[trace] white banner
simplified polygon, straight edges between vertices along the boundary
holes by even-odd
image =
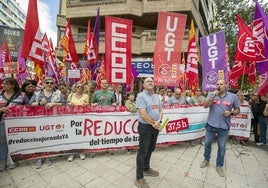
[[[14,156],[19,156],[24,159],[31,158],[36,158],[32,154],[47,152],[47,155],[59,155],[65,152],[68,153],[80,150],[93,150],[115,148],[120,148],[128,146],[138,146],[138,141],[137,124],[138,126],[137,114],[133,114],[128,112],[106,112],[104,113],[90,113],[71,115],[65,115],[22,117],[11,117],[6,119],[6,132],[8,145],[10,154]],[[201,105],[194,107],[185,107],[169,109],[164,109],[163,124],[162,122],[163,129],[160,133],[158,139],[158,144],[162,143],[184,141],[196,139],[204,136],[208,113],[208,109],[204,109]],[[249,137],[250,130],[251,116],[249,107],[241,107],[241,113],[232,118],[232,125],[229,134],[244,137]],[[22,154],[31,155],[27,157],[21,157]]]

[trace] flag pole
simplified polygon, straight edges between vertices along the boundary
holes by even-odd
[[[246,65],[246,62],[245,62],[243,70],[242,79],[240,90],[242,91],[244,82],[244,77]]]

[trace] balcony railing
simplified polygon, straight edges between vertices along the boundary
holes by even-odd
[[[146,36],[146,41],[154,41],[156,40],[156,36],[157,32],[156,30],[145,30],[141,33],[132,33],[132,37],[138,39],[139,39],[143,36]],[[78,42],[77,43],[81,42],[85,42],[86,38],[86,33],[79,33],[77,34],[73,34],[73,35],[74,42]],[[189,38],[189,29],[185,29],[184,33],[184,37],[183,40],[188,40]],[[105,38],[105,32],[100,32],[99,38],[100,42],[103,42]]]
[[[88,6],[86,5],[95,6],[107,5],[116,4],[123,4],[127,3],[127,0],[71,0],[67,1],[67,8],[78,6]]]

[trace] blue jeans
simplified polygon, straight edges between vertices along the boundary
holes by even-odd
[[[266,143],[266,138],[267,126],[265,121],[265,117],[261,116],[259,116],[259,120],[260,132],[260,142],[264,143],[265,145]]]
[[[0,124],[0,160],[4,160],[5,161],[7,160],[8,148],[6,138],[5,128],[5,124],[4,121],[1,121]]]
[[[136,160],[137,169],[136,170],[136,178],[138,179],[143,178],[143,171],[145,171],[149,169],[150,167],[150,160],[152,152],[156,149],[155,148],[159,131],[155,129],[150,125],[148,124],[144,124],[139,122],[138,128],[139,138],[139,147]]]
[[[211,150],[212,144],[214,140],[215,135],[217,134],[218,138],[218,148],[216,166],[222,167],[224,164],[224,159],[226,148],[226,143],[228,136],[229,129],[222,129],[213,127],[209,125],[206,126],[205,141],[205,147],[204,156],[205,160],[210,161]]]

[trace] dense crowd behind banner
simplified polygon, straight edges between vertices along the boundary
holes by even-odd
[[[6,132],[9,151],[13,160],[22,160],[67,154],[84,151],[85,152],[95,152],[100,150],[119,149],[129,147],[137,147],[139,138],[137,131],[138,122],[136,113],[127,112],[124,107],[76,107],[60,106],[47,111],[41,107],[26,106],[20,107],[18,106],[11,109],[12,113],[6,119]],[[208,114],[208,110],[200,106],[174,106],[164,108],[163,124],[161,124],[162,130],[159,135],[157,143],[162,144],[178,142],[197,139],[204,136]],[[251,116],[249,107],[241,107],[241,113],[232,118],[232,125],[230,129],[230,135],[234,135],[242,137],[249,137],[250,132]]]

